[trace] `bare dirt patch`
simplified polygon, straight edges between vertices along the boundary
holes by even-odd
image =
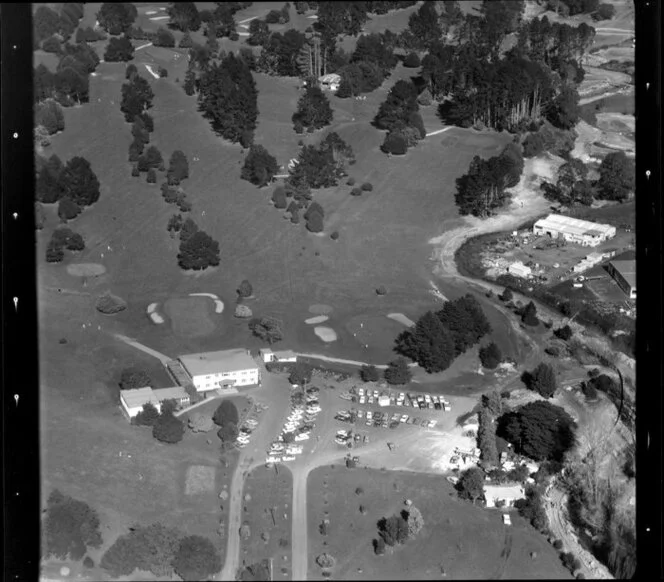
[[[100,276],[106,272],[106,268],[103,265],[95,263],[80,263],[78,264],[71,264],[67,266],[67,271],[69,275],[80,277]]]
[[[213,491],[215,487],[215,478],[216,472],[214,467],[202,465],[194,465],[187,468],[185,487],[185,495],[193,495]]]

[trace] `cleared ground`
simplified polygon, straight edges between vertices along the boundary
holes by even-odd
[[[349,469],[336,465],[318,468],[310,474],[308,482],[309,579],[323,579],[320,568],[315,564],[315,557],[323,552],[330,552],[337,560],[331,575],[336,579],[390,579],[439,579],[443,568],[447,577],[453,579],[480,579],[503,578],[531,579],[544,578],[567,579],[572,577],[562,566],[554,549],[521,518],[513,512],[511,526],[504,526],[499,511],[486,510],[458,500],[452,488],[441,476],[365,469]],[[372,540],[377,537],[376,521],[404,509],[404,499],[410,499],[424,516],[425,526],[416,539],[383,556],[374,556]],[[317,528],[325,518],[330,520],[328,536],[322,536]],[[366,506],[366,515],[360,514],[359,505]],[[354,492],[360,486],[363,491],[359,496]],[[531,558],[531,552],[536,552],[536,558]]]

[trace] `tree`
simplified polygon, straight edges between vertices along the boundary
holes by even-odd
[[[127,67],[125,71],[125,78],[129,80],[130,80],[136,75],[138,75],[138,71],[136,65],[132,63],[130,63]]]
[[[410,52],[406,57],[403,62],[404,66],[408,68],[415,68],[420,67],[421,63],[419,57],[416,52]]]
[[[477,299],[472,294],[467,294],[457,299],[447,302],[441,310],[436,313],[443,325],[451,332],[455,346],[455,354],[459,355],[479,342],[482,337],[491,332],[491,327]]]
[[[171,156],[167,175],[169,183],[177,185],[183,180],[189,177],[189,168],[187,159],[184,153],[180,150],[175,150]]]
[[[540,363],[533,371],[525,375],[526,384],[528,388],[539,393],[541,395],[545,397],[550,398],[554,395],[557,388],[557,384],[555,372],[550,364]]]
[[[274,189],[271,199],[274,204],[275,208],[280,209],[285,209],[287,206],[287,200],[285,188],[281,184]]]
[[[70,159],[67,163],[63,171],[62,177],[63,189],[63,195],[69,197],[74,202],[80,206],[90,206],[98,200],[100,193],[100,184],[88,161],[84,158],[76,156]]]
[[[397,357],[394,361],[390,362],[384,373],[384,378],[389,384],[398,385],[408,384],[412,378],[412,374],[408,366],[407,360],[402,357]]]
[[[219,430],[217,434],[221,441],[223,447],[227,447],[233,444],[236,440],[239,434],[237,425],[233,423],[229,422],[224,424]]]
[[[283,339],[282,324],[281,320],[268,316],[264,316],[259,318],[255,318],[250,321],[248,325],[253,334],[263,340],[268,342],[270,345]]]
[[[147,177],[146,179],[147,183],[151,183],[152,184],[156,183],[157,176],[154,168],[150,168],[147,173]]]
[[[564,341],[568,341],[573,336],[573,332],[569,325],[566,325],[557,329],[553,332],[556,337]]]
[[[252,145],[245,159],[245,162],[241,172],[241,178],[246,180],[260,187],[264,186],[271,182],[279,169],[276,159],[261,145]]]
[[[442,29],[440,24],[440,20],[436,11],[435,2],[431,1],[425,1],[419,9],[410,16],[408,23],[408,28],[416,42],[417,46],[424,48],[429,46],[440,39],[442,35]]]
[[[406,155],[408,144],[405,138],[401,135],[389,132],[386,137],[383,144],[381,146],[381,150],[386,153],[393,155]]]
[[[510,289],[506,287],[500,296],[500,299],[505,302],[509,302],[512,301],[513,297],[513,293],[512,293],[511,289]]]
[[[258,113],[256,85],[249,68],[243,60],[231,53],[222,61],[221,65],[214,64],[202,73],[200,81],[200,93],[199,97],[200,107],[205,117],[210,120],[213,130],[232,142],[243,142],[248,146],[247,140],[251,141],[256,126]]]
[[[360,376],[363,382],[378,382],[380,379],[380,374],[378,369],[373,365],[362,365],[360,372]]]
[[[537,316],[537,310],[535,304],[531,300],[523,310],[521,317],[523,323],[530,326],[535,326],[539,325],[539,320]]]
[[[551,103],[547,111],[547,119],[556,127],[567,130],[572,129],[577,123],[580,117],[579,96],[575,87],[569,86],[564,86],[560,93]]]
[[[35,115],[34,124],[44,126],[50,135],[54,134],[65,129],[64,115],[61,106],[53,99],[47,99],[37,105]]]
[[[290,372],[289,378],[289,382],[293,385],[303,386],[307,384],[311,379],[312,375],[312,368],[308,365],[302,362],[297,362],[292,368]]]
[[[76,103],[84,103],[89,101],[89,80],[87,75],[79,73],[71,67],[67,67],[57,71],[53,78],[53,84],[56,100],[64,106],[70,106]]]
[[[96,511],[87,504],[61,493],[55,488],[48,497],[45,513],[44,531],[45,535],[45,552],[47,556],[54,556],[59,559],[66,560],[79,560],[83,558],[88,547],[97,548],[101,546],[100,522]]]
[[[239,422],[239,415],[236,405],[230,400],[223,400],[216,410],[212,418],[213,422],[219,426],[223,426],[226,424],[231,423],[237,425]]]
[[[206,415],[199,413],[195,413],[189,416],[188,425],[192,432],[208,432],[213,429],[214,424],[212,418]]]
[[[398,80],[389,92],[385,100],[381,105],[374,119],[373,123],[378,129],[387,130],[391,130],[400,123],[408,126],[408,117],[410,113],[417,112],[419,108],[417,101],[417,90],[413,83],[405,80]]]
[[[60,28],[60,18],[57,12],[46,5],[44,4],[38,6],[33,16],[33,25],[35,41],[40,42],[58,32]]]
[[[479,467],[471,467],[462,473],[456,485],[456,488],[461,498],[472,500],[473,504],[484,495],[484,473]]]
[[[135,21],[137,15],[137,11],[134,5],[130,3],[103,3],[100,10],[97,14],[97,18],[99,25],[111,35],[118,35],[127,32]]]
[[[199,12],[194,2],[173,2],[167,9],[167,13],[170,18],[169,26],[175,29],[180,30],[186,33],[189,31],[198,31],[201,25],[201,21]]]
[[[122,93],[121,110],[125,115],[125,120],[130,123],[139,115],[143,113],[148,109],[152,107],[152,101],[155,96],[146,79],[136,74],[129,82],[122,85]]]
[[[455,345],[454,338],[448,329],[443,324],[437,315],[430,311],[419,318],[414,328],[406,330],[399,335],[396,339],[395,351],[414,360],[428,372],[433,373],[445,370],[449,367],[455,356]]]
[[[421,530],[424,525],[423,517],[420,511],[416,507],[411,505],[407,511],[403,510],[402,515],[406,513],[405,519],[407,520],[408,532],[408,536],[413,539]]]
[[[635,165],[634,160],[628,158],[624,152],[613,152],[606,155],[599,168],[600,177],[598,183],[599,191],[597,197],[602,199],[622,201],[628,198],[633,191],[635,186]]]
[[[483,394],[481,400],[483,408],[487,409],[493,416],[494,418],[500,416],[503,411],[503,406],[501,394],[496,390],[494,390],[486,394]]]
[[[331,123],[333,118],[333,113],[328,98],[318,86],[308,86],[299,101],[297,110],[292,117],[294,124],[300,124],[306,128],[319,129]]]
[[[496,343],[492,342],[487,345],[479,349],[479,357],[483,367],[490,369],[494,369],[502,362],[502,353]]]
[[[378,537],[378,538],[373,540],[373,545],[375,554],[378,555],[384,555],[385,553],[385,548],[386,544],[384,539],[382,537]]]
[[[183,422],[173,415],[172,411],[168,410],[163,410],[153,427],[153,437],[162,442],[173,444],[180,442],[182,439],[185,431],[185,427]]]
[[[245,41],[251,46],[263,46],[269,37],[270,35],[270,30],[268,24],[264,21],[258,18],[254,18],[250,23],[248,31],[250,36]]]
[[[593,15],[593,20],[608,20],[612,19],[615,13],[615,7],[611,4],[603,3],[598,6],[597,11]]]
[[[81,207],[72,200],[67,195],[59,200],[58,209],[58,215],[64,223],[68,221],[68,220],[72,220],[78,216],[81,212]]]
[[[134,48],[130,40],[125,36],[118,38],[111,38],[104,54],[104,60],[108,62],[125,62],[134,58]]]
[[[215,574],[221,569],[222,565],[221,559],[214,546],[207,538],[201,536],[194,535],[183,538],[173,560],[173,567],[176,573],[185,581],[193,581],[206,579]]]
[[[46,220],[46,214],[43,206],[40,202],[36,202],[34,207],[35,211],[35,225],[37,230],[42,230],[45,224]]]
[[[189,239],[194,233],[198,232],[199,229],[195,222],[190,218],[187,218],[183,223],[180,232],[180,241],[183,242]]]
[[[306,227],[310,232],[317,233],[324,231],[324,221],[322,215],[318,212],[310,213],[308,217],[306,217]]]
[[[575,445],[575,424],[569,415],[561,408],[544,401],[536,401],[523,406],[516,411],[505,414],[499,420],[498,424],[497,435],[511,443],[517,453],[525,455],[535,460],[550,460],[562,462],[564,454]]]
[[[208,267],[219,265],[220,260],[219,253],[219,243],[213,239],[204,231],[198,230],[183,241],[182,234],[185,230],[183,224],[183,228],[180,234],[181,238],[178,256],[178,263],[180,267],[186,270],[202,270]]]
[[[172,32],[162,27],[159,27],[154,38],[153,42],[154,46],[161,47],[172,48],[176,46],[175,38]]]
[[[142,408],[134,418],[134,423],[140,426],[150,426],[154,427],[156,423],[160,417],[160,414],[156,407],[151,402],[147,402],[149,403],[144,404]]]
[[[250,297],[253,293],[253,288],[250,282],[245,279],[240,284],[237,290],[238,296],[244,298]]]
[[[387,545],[392,546],[399,544],[403,544],[408,538],[409,530],[407,521],[400,515],[394,515],[387,518],[382,518],[378,523],[379,536],[382,538]]]
[[[493,415],[487,408],[483,408],[479,413],[478,446],[481,452],[481,458],[484,469],[496,467],[499,460],[496,439],[496,432]]]
[[[57,36],[52,36],[42,41],[42,50],[48,53],[56,53],[56,54],[61,52],[61,46],[60,41]]]
[[[46,261],[49,263],[57,263],[61,262],[64,258],[64,252],[63,248],[55,243],[55,241],[51,240],[46,250]]]

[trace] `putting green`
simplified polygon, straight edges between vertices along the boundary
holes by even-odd
[[[172,298],[167,300],[164,305],[164,310],[172,322],[172,328],[174,333],[182,337],[199,337],[211,334],[215,329],[215,318],[213,313],[212,304],[207,297],[192,297]]]

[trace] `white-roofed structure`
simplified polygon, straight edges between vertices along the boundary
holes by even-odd
[[[131,419],[143,410],[143,406],[148,402],[153,404],[159,413],[161,410],[161,404],[166,400],[175,400],[178,406],[188,406],[190,403],[190,396],[183,387],[178,386],[160,389],[155,389],[148,387],[126,390],[121,390],[120,395],[121,405]]]
[[[533,233],[536,235],[548,235],[553,238],[562,238],[568,242],[578,243],[584,246],[596,246],[603,242],[612,238],[616,235],[616,229],[614,226],[596,223],[556,214],[551,214],[545,218],[538,220],[533,227]]]
[[[515,262],[508,266],[508,273],[523,278],[527,278],[531,276],[532,272],[531,268],[525,265],[521,262]]]
[[[244,386],[260,384],[260,374],[257,364],[245,348],[182,355],[178,358],[198,392],[214,391],[224,386]]]
[[[158,399],[160,403],[166,400],[175,400],[179,406],[188,406],[190,403],[190,397],[183,386],[174,387],[159,389],[153,389],[153,393]]]
[[[291,350],[272,351],[270,348],[264,348],[259,351],[262,358],[265,363],[276,362],[296,362],[297,358],[296,354]]]
[[[326,75],[321,76],[318,80],[320,84],[322,89],[328,89],[331,91],[335,92],[338,90],[341,80],[341,76],[335,73],[331,73]]]
[[[522,484],[515,484],[511,485],[484,485],[484,495],[486,502],[486,507],[496,507],[496,502],[504,502],[505,507],[512,507],[516,500],[525,498],[525,490]]]

